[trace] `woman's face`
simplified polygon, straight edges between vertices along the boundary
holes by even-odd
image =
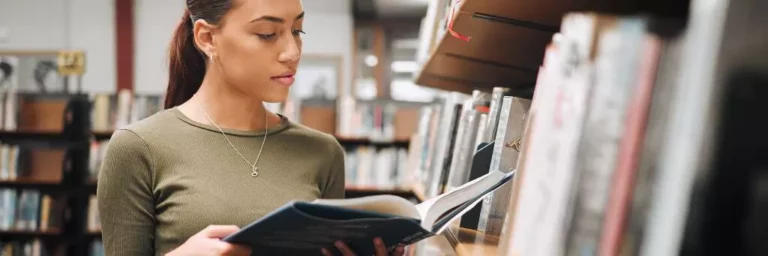
[[[212,41],[215,48],[214,62],[211,67],[218,69],[227,84],[234,85],[235,89],[257,100],[267,102],[281,102],[287,98],[290,87],[294,81],[294,77],[301,54],[302,45],[303,11],[301,0],[235,0],[232,9],[220,20],[219,29],[212,36]]]

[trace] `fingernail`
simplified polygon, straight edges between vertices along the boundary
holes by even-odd
[[[396,249],[397,252],[399,253],[403,253],[404,251],[404,246],[400,245],[402,246],[398,246]]]
[[[374,241],[376,244],[381,245],[383,244],[383,240],[380,238],[375,238]]]
[[[337,241],[333,244],[335,244],[335,246],[340,248],[343,247],[343,243],[341,241]]]

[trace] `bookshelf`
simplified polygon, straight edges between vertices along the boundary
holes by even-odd
[[[3,196],[1,209],[7,214],[9,210],[17,213],[3,219],[3,228],[0,232],[0,238],[5,246],[13,244],[19,246],[30,241],[35,248],[57,249],[48,252],[54,255],[87,255],[88,241],[84,235],[88,198],[93,193],[85,184],[85,176],[88,172],[86,163],[88,158],[90,107],[90,102],[87,95],[77,94],[36,95],[18,94],[18,99],[25,102],[18,111],[29,116],[18,116],[20,123],[27,122],[27,126],[22,129],[9,128],[0,131],[0,139],[3,143],[3,179],[0,179],[0,186]],[[53,104],[58,105],[59,112],[39,112],[38,104],[49,106]],[[34,129],[40,124],[54,124],[59,121],[58,129]],[[10,155],[10,148],[14,148],[16,155]]]
[[[422,61],[422,66],[415,78],[416,84],[448,91],[454,91],[470,94],[476,89],[490,91],[493,87],[502,86],[511,89],[511,95],[526,98],[532,98],[538,71],[543,59],[546,46],[551,42],[552,36],[560,30],[561,17],[568,12],[590,11],[623,15],[645,13],[667,18],[683,20],[688,16],[690,0],[676,0],[664,1],[660,0],[586,1],[555,0],[533,1],[476,0],[451,1],[455,6],[448,7],[447,13],[453,12],[453,31],[469,38],[468,42],[458,38],[445,31],[440,31],[425,40],[434,40],[434,48],[428,50],[428,58]],[[450,13],[437,19],[449,19]],[[442,21],[444,26],[450,21]]]
[[[756,200],[756,192],[743,192],[738,199],[724,197],[721,193],[735,193],[757,181],[736,180],[748,175],[765,175],[765,171],[748,170],[748,164],[725,155],[752,155],[766,136],[754,134],[756,127],[766,127],[758,109],[766,104],[755,99],[768,95],[756,85],[768,80],[768,65],[758,57],[768,53],[768,36],[763,29],[768,23],[762,14],[768,11],[768,5],[739,1],[678,0],[668,1],[581,1],[549,0],[539,1],[464,0],[460,1],[432,1],[422,27],[420,56],[421,69],[414,78],[419,85],[467,95],[503,88],[509,91],[504,95],[533,100],[524,135],[519,141],[520,161],[513,167],[517,174],[509,190],[492,196],[508,200],[502,232],[498,236],[482,230],[462,229],[458,234],[434,238],[436,244],[451,244],[445,254],[472,255],[554,255],[577,254],[592,247],[594,255],[645,255],[766,253],[768,246],[748,242],[764,240],[764,234],[736,227],[745,220],[756,225],[764,220],[733,218],[738,210],[725,209],[736,200]],[[434,139],[436,121],[425,111],[419,132],[411,144],[425,153],[413,157],[425,160],[410,167],[419,182],[434,181],[441,170],[435,167]],[[435,195],[431,186],[416,184],[414,194],[423,200]],[[748,137],[751,143],[731,147],[725,142]],[[739,98],[729,94],[739,90],[750,91],[752,96]],[[728,110],[738,106],[746,115],[738,117]],[[566,19],[569,14],[584,15],[582,20]],[[455,32],[469,40],[451,34],[447,26],[452,23]],[[642,32],[629,32],[641,23]],[[744,167],[740,173],[728,168]],[[737,129],[753,135],[737,134]],[[442,104],[450,109],[457,104]],[[742,207],[749,203],[735,203]]]

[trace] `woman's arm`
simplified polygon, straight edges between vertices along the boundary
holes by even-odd
[[[154,255],[155,220],[154,215],[154,202],[152,190],[152,160],[146,142],[135,133],[128,130],[117,130],[111,138],[99,175],[97,192],[99,213],[102,225],[103,242],[106,255],[114,256],[121,255]]]
[[[331,145],[330,153],[333,161],[328,171],[325,175],[326,181],[321,194],[321,198],[330,199],[339,199],[345,197],[345,155],[343,147],[334,139]]]

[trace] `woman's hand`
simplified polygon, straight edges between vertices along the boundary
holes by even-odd
[[[404,247],[399,245],[391,255],[387,250],[386,246],[381,238],[377,238],[373,240],[375,247],[376,251],[375,256],[402,256],[404,253]],[[337,241],[335,244],[336,248],[341,252],[343,256],[357,256],[347,245],[340,241]],[[322,249],[322,253],[326,256],[332,256],[331,252],[326,249]]]
[[[220,239],[229,235],[239,230],[238,226],[227,226],[211,225],[191,237],[183,244],[174,250],[165,255],[168,256],[238,256],[251,256],[251,249],[245,246],[231,244],[220,240]]]

